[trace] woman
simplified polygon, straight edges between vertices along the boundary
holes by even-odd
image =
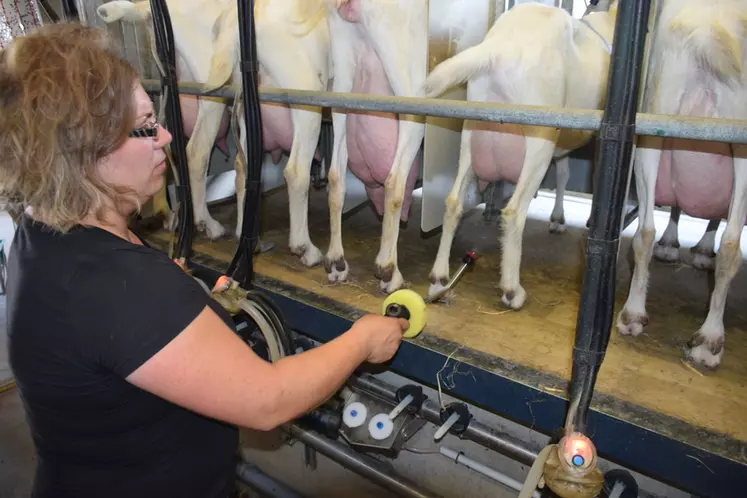
[[[333,394],[362,362],[380,363],[394,356],[407,321],[370,315],[358,320],[349,331],[325,345],[272,364],[262,361],[234,332],[230,316],[205,294],[201,287],[164,254],[149,248],[127,228],[127,218],[162,187],[166,168],[164,148],[172,136],[155,121],[152,102],[139,83],[135,70],[117,53],[106,32],[73,24],[48,25],[14,41],[0,56],[0,195],[8,205],[24,208],[9,259],[7,299],[10,359],[38,453],[34,497],[228,497],[233,481],[233,459],[238,441],[237,425],[266,431],[307,412]]]

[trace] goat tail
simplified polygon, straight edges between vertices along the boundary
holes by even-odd
[[[428,98],[443,94],[446,90],[464,82],[479,74],[483,74],[491,68],[494,55],[482,45],[478,45],[469,48],[437,65],[430,73],[421,87],[422,96]]]
[[[100,5],[97,9],[97,13],[102,20],[106,23],[112,23],[117,21],[138,22],[147,21],[151,16],[150,2],[145,1],[136,3],[126,0],[115,0]]]
[[[234,69],[239,64],[240,52],[238,17],[235,9],[225,9],[216,20],[217,30],[217,35],[213,42],[213,52],[208,78],[206,83],[207,87],[206,91],[210,91],[218,88],[224,85],[231,79]]]
[[[673,19],[670,25],[671,30],[683,40],[688,52],[708,71],[721,81],[726,82],[739,80],[744,70],[743,51],[740,40],[719,23],[715,23],[704,26],[694,26],[678,16]]]

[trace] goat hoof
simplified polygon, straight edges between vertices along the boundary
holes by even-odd
[[[344,257],[334,258],[327,256],[324,260],[324,266],[328,274],[328,281],[332,283],[345,281],[348,275],[349,267]]]
[[[678,263],[680,258],[679,249],[679,245],[662,244],[658,243],[654,246],[653,256],[658,260],[662,262],[669,263]]]
[[[445,287],[445,283],[448,282],[448,278],[443,278],[439,279],[436,279],[430,284],[428,292],[428,296],[432,297],[436,295],[442,291]],[[442,302],[447,303],[451,301],[454,296],[453,291],[449,291],[434,302]]]
[[[380,289],[387,294],[390,294],[404,287],[404,279],[399,270],[395,268],[391,275],[391,279],[387,281],[382,279],[380,283]]]
[[[517,310],[523,307],[526,299],[526,292],[520,285],[517,289],[504,291],[503,295],[501,300],[504,305],[512,309]]]
[[[199,231],[204,231],[207,237],[211,240],[217,240],[225,236],[226,231],[222,224],[212,219],[208,219],[204,221],[197,224]]]
[[[644,328],[649,322],[648,316],[644,313],[637,313],[626,310],[628,309],[623,309],[618,315],[616,324],[618,332],[622,335],[636,337],[642,333]]]
[[[715,334],[706,334],[701,329],[692,336],[687,344],[686,357],[688,361],[697,366],[701,366],[714,369],[720,365],[724,352],[724,341],[723,332],[721,335]]]
[[[555,234],[561,234],[566,232],[566,226],[563,221],[558,222],[554,221],[551,221],[549,225],[549,232]]]
[[[708,250],[702,250],[696,246],[690,249],[693,257],[692,265],[697,269],[707,271],[711,271],[715,269],[716,257],[715,252]]]
[[[307,243],[296,247],[291,246],[291,252],[295,255],[299,257],[303,265],[308,268],[312,268],[317,266],[323,261],[323,256],[320,250],[311,243]]]

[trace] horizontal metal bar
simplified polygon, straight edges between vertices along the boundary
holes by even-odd
[[[440,498],[440,496],[424,489],[403,477],[396,475],[372,457],[358,453],[350,447],[321,435],[313,431],[306,430],[294,424],[287,424],[281,427],[286,432],[299,441],[314,448],[322,454],[349,470],[369,479],[399,496],[411,498]]]
[[[253,464],[243,461],[238,461],[236,467],[236,473],[239,480],[243,483],[259,491],[266,496],[271,496],[275,498],[304,498],[303,496],[282,482],[264,473],[260,468]]]
[[[596,131],[601,128],[602,110],[575,109],[540,106],[512,105],[488,102],[474,102],[445,99],[431,99],[410,97],[376,96],[363,94],[260,88],[260,101],[268,102],[336,108],[351,110],[387,112],[540,126]],[[747,120],[720,119],[637,113],[635,135],[642,135],[732,143],[747,144]],[[205,93],[206,85],[189,82],[179,82],[179,93],[233,99],[239,86],[224,86]],[[160,80],[146,80],[142,81],[145,89],[152,92],[160,92]]]

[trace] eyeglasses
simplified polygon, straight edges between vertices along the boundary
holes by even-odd
[[[154,138],[158,136],[158,132],[160,125],[154,115],[149,122],[143,127],[138,128],[134,129],[129,133],[129,137],[134,138],[142,138],[149,137]]]

